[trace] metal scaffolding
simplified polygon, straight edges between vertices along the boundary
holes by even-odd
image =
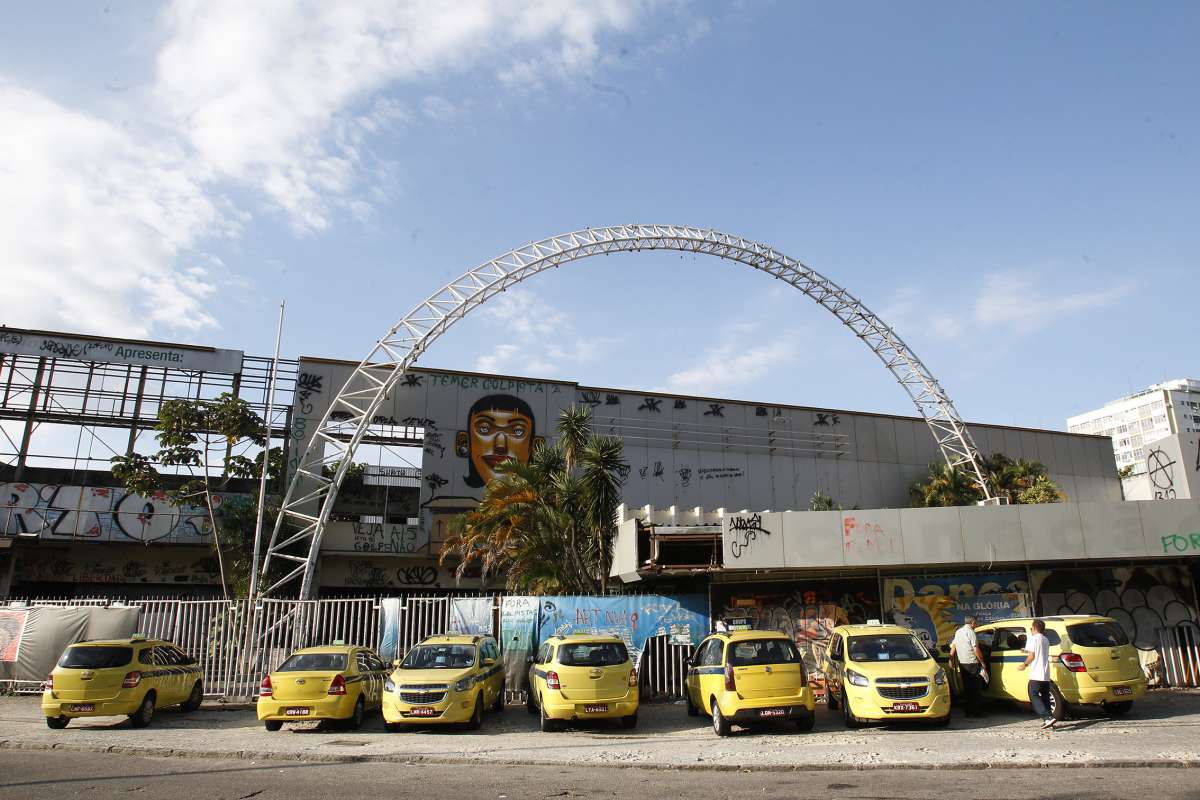
[[[471,269],[420,304],[386,332],[352,374],[332,402],[310,440],[289,487],[275,525],[263,567],[264,578],[278,559],[290,566],[281,579],[264,586],[266,595],[298,580],[300,598],[313,597],[315,572],[322,536],[356,447],[367,437],[371,421],[390,391],[432,343],[466,314],[500,292],[547,269],[592,256],[646,250],[670,250],[710,255],[741,263],[789,283],[832,313],[865,343],[904,388],[931,429],[943,457],[951,467],[965,467],[978,482],[986,498],[992,497],[976,446],[944,389],[894,330],[839,285],[801,263],[761,243],[713,230],[678,226],[637,224],[580,230],[525,245]]]

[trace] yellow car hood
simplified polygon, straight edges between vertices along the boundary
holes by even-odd
[[[885,678],[918,677],[933,678],[939,667],[935,661],[931,660],[921,661],[895,661],[861,662],[847,661],[845,667],[872,679]]]
[[[473,671],[469,668],[465,669],[395,669],[391,674],[391,679],[396,686],[414,684],[445,684],[452,687],[458,681],[471,675]]]

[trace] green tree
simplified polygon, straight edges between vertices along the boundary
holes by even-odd
[[[1038,462],[1021,459],[1014,460],[1002,453],[994,453],[984,458],[981,466],[993,496],[1005,497],[1012,503],[1026,503],[1025,497],[1050,497],[1050,489],[1061,499],[1061,493],[1049,478],[1046,467]],[[915,507],[955,506],[973,505],[984,499],[984,493],[975,475],[960,468],[951,468],[942,461],[930,465],[927,476],[910,487],[911,504]],[[1031,502],[1056,502],[1060,501],[1042,499]],[[1037,492],[1027,495],[1035,486],[1040,488]]]
[[[1060,503],[1065,501],[1065,497],[1056,485],[1046,476],[1042,475],[1033,480],[1030,486],[1022,491],[1017,497],[1017,502],[1023,504]]]
[[[543,594],[587,594],[606,591],[621,487],[629,468],[623,457],[623,443],[617,438],[595,435],[590,428],[590,411],[573,407],[562,411],[557,427],[559,441],[557,445],[537,447],[526,465],[511,459],[499,464],[476,509],[459,516],[441,551],[441,563],[457,559],[459,577],[477,565],[484,576],[504,572],[508,589]]]
[[[229,499],[218,508],[213,493],[225,491],[234,478],[254,478],[260,475],[264,456],[269,458],[268,477],[278,477],[283,467],[281,449],[261,450],[253,460],[241,453],[249,446],[266,447],[266,430],[263,421],[245,401],[227,392],[213,400],[173,399],[162,402],[154,431],[160,449],[152,457],[137,453],[113,457],[111,471],[126,491],[146,495],[163,492],[174,505],[203,505],[207,512],[224,597],[229,598],[231,582],[237,594],[244,595],[248,588],[253,552],[253,536],[258,510],[257,495]],[[161,474],[155,464],[176,469],[186,476],[182,481]]]

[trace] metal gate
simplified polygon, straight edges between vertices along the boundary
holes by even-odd
[[[1171,627],[1160,628],[1158,632],[1163,674],[1163,685],[1173,687],[1200,687],[1200,624],[1186,620]]]

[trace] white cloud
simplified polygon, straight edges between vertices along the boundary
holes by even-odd
[[[578,334],[568,315],[542,300],[537,294],[527,289],[513,288],[491,298],[477,313],[498,325],[492,340],[503,337],[509,340],[492,346],[491,351],[477,358],[474,366],[478,371],[531,376],[558,374],[567,369],[594,361],[619,340],[606,337],[583,337]]]
[[[798,338],[789,333],[778,336],[768,344],[752,345],[754,331],[743,328],[729,342],[707,348],[699,359],[687,368],[669,375],[663,391],[684,394],[718,395],[766,375],[769,370],[777,366],[792,365],[799,355]]]
[[[205,189],[206,173],[192,165],[172,145],[138,140],[108,123],[65,108],[40,95],[0,81],[0,268],[5,276],[5,317],[9,324],[145,337],[156,328],[194,330],[214,323],[203,302],[215,289],[213,279],[190,251],[203,236],[230,232],[235,221]]]

